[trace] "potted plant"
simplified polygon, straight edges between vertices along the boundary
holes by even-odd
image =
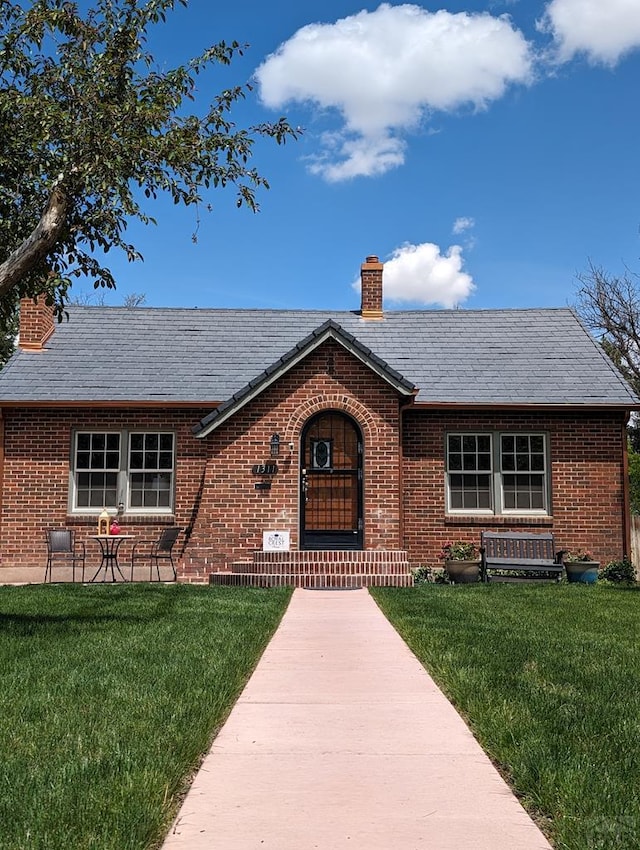
[[[592,584],[597,581],[600,563],[592,558],[591,554],[581,549],[574,551],[568,551],[563,554],[563,561],[568,581]]]
[[[454,583],[471,583],[478,582],[480,577],[480,560],[478,547],[474,542],[460,541],[445,544],[441,553],[445,563],[445,569],[450,581]]]

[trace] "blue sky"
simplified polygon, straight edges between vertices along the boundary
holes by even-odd
[[[163,67],[182,62],[222,38],[251,44],[243,57],[200,78],[200,106],[222,89],[256,76],[254,94],[233,114],[239,125],[275,119],[283,114],[306,130],[301,140],[282,147],[260,142],[253,162],[272,186],[259,194],[260,213],[236,209],[233,191],[212,192],[213,213],[201,213],[197,244],[193,244],[194,212],[163,201],[149,209],[159,226],[131,227],[128,235],[145,256],[142,264],[108,257],[119,286],[105,301],[117,305],[128,292],[144,293],[149,306],[358,309],[359,297],[353,286],[366,255],[377,254],[385,263],[385,303],[388,309],[564,306],[574,298],[577,274],[594,262],[616,275],[640,267],[640,109],[640,0],[493,0],[451,0],[445,5],[384,4],[339,0],[294,4],[289,0],[227,4],[190,0],[188,9],[177,9],[153,35],[150,46]]]

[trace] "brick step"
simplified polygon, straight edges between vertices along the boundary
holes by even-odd
[[[221,571],[209,574],[209,584],[217,585],[265,587],[290,586],[301,588],[349,588],[353,589],[370,586],[380,586],[409,587],[414,585],[412,573],[394,574],[368,573],[352,574],[312,573],[292,572],[276,572],[278,573]]]
[[[233,563],[230,568],[233,573],[271,574],[282,573],[299,574],[356,575],[376,574],[389,576],[407,574],[410,570],[409,561],[399,561],[394,563],[339,562],[329,563],[318,562],[302,563],[291,562],[271,563],[251,563],[243,562]]]
[[[257,551],[253,553],[252,561],[256,566],[265,564],[275,566],[291,564],[309,564],[322,563],[353,564],[358,563],[371,565],[399,563],[406,564],[408,560],[408,553],[404,550],[294,550],[285,552],[273,552]]]

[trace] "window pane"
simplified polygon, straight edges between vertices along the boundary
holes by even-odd
[[[544,475],[503,475],[503,506],[505,510],[545,510],[545,494]]]
[[[450,499],[450,508],[468,510],[491,509],[490,475],[450,475],[449,483]]]
[[[478,470],[487,471],[491,471],[491,454],[478,454],[477,465]]]
[[[501,440],[502,448],[502,452],[509,452],[513,453],[515,451],[515,447],[514,438],[508,435],[503,435]]]
[[[491,508],[491,495],[489,489],[480,489],[478,492],[478,507],[482,509],[487,509],[487,510]]]
[[[90,456],[89,452],[82,451],[77,453],[76,466],[77,469],[90,469]]]
[[[134,508],[154,509],[159,508],[166,509],[171,507],[172,499],[174,459],[173,455],[174,435],[169,433],[149,433],[140,435],[130,441],[129,466],[129,505]]]
[[[158,465],[158,459],[157,452],[153,451],[145,451],[144,456],[144,469],[150,470],[157,469]]]
[[[103,433],[88,432],[76,434],[76,452],[74,460],[75,488],[75,508],[92,508],[115,507],[117,503],[117,479],[120,463],[120,433]]]
[[[477,468],[476,461],[476,454],[463,454],[463,470],[473,471]]]
[[[491,439],[489,435],[477,435],[477,447],[479,452],[487,453],[491,453]]]
[[[107,435],[106,442],[106,447],[108,451],[115,451],[119,452],[120,446],[120,434],[116,433],[111,433]]]
[[[456,510],[491,510],[492,505],[491,478],[492,463],[491,450],[491,436],[487,434],[465,434],[461,435],[448,435],[448,448],[447,467],[448,471],[449,509]]]
[[[105,465],[107,469],[119,469],[119,453],[115,452],[109,452],[106,456],[106,461]]]
[[[458,453],[449,455],[449,469],[453,471],[458,471],[462,469],[462,455]]]
[[[544,460],[544,455],[538,455],[536,454],[531,456],[531,471],[543,471],[545,467]]]
[[[463,449],[466,452],[475,452],[477,447],[475,435],[464,435],[462,439]]]
[[[531,451],[537,453],[544,453],[544,437],[541,435],[532,435],[530,438]]]
[[[97,469],[104,468],[104,454],[101,452],[93,451],[90,456],[90,469]]]

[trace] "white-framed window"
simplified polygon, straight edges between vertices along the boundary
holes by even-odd
[[[446,472],[447,512],[494,514],[524,513],[547,514],[549,505],[548,442],[545,433],[487,432],[471,433],[449,433],[446,437]]]
[[[500,465],[501,503],[503,512],[515,511],[520,512],[547,512],[547,470],[545,438],[543,434],[504,434],[500,434]]]
[[[128,511],[143,513],[169,513],[173,512],[175,455],[175,437],[171,431],[75,431],[73,438],[71,469],[70,507],[73,512],[99,512],[104,508],[117,509],[120,504]]]

